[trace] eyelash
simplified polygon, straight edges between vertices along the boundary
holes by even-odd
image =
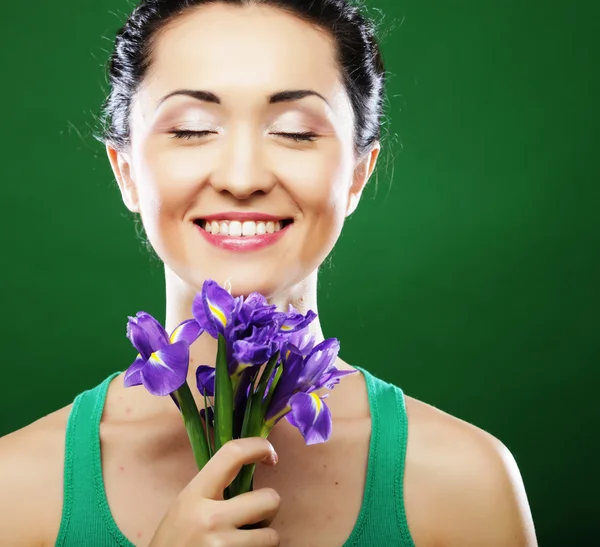
[[[315,140],[317,136],[314,132],[292,133],[286,133],[281,132],[272,134],[282,136],[296,142],[311,142]],[[198,138],[214,132],[210,131],[206,131],[176,130],[170,132],[173,136],[169,138],[178,139],[184,139],[188,140],[194,137],[198,137]]]

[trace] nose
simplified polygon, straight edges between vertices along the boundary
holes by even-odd
[[[248,129],[240,129],[231,133],[224,139],[222,152],[217,166],[213,172],[211,179],[211,183],[214,189],[221,193],[227,192],[239,200],[249,199],[255,195],[266,194],[272,189],[276,182],[276,178],[266,165],[264,149],[260,139]]]

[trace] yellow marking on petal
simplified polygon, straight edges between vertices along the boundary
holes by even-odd
[[[171,335],[170,340],[171,343],[174,343],[181,332],[183,328],[183,325],[179,325],[173,332]]]
[[[314,399],[317,409],[317,414],[319,414],[321,410],[323,404],[317,393],[313,393],[315,392],[309,394]]]
[[[149,360],[150,361],[154,364],[168,368],[166,364],[157,354],[158,353],[152,353]]]
[[[291,350],[287,350],[285,358],[288,359],[291,353]]]
[[[207,302],[210,310],[214,317],[225,327],[227,323],[226,317],[223,311],[213,304],[207,298]]]
[[[292,329],[292,327],[284,324],[285,325],[282,325],[280,330],[283,331],[288,331]]]

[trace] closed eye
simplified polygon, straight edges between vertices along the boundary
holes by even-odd
[[[176,139],[191,139],[192,137],[196,137],[200,138],[212,133],[217,133],[214,131],[204,130],[200,131],[184,130],[175,130],[170,132],[173,136],[169,138]]]
[[[218,132],[206,130],[199,131],[185,130],[176,130],[169,132],[173,135],[169,138],[182,139],[201,138],[209,134]],[[297,142],[311,142],[315,140],[317,136],[315,133],[311,132],[291,133],[282,132],[272,133],[272,134],[296,141]]]
[[[311,142],[315,140],[317,136],[314,132],[291,133],[280,132],[276,133],[271,133],[286,138],[291,139],[297,142],[306,141],[311,141]]]

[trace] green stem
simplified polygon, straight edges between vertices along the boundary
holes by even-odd
[[[270,405],[272,399],[277,387],[280,378],[283,372],[283,363],[281,363],[275,374],[268,393],[265,399],[264,404],[264,413],[266,413]]]
[[[212,445],[210,437],[209,427],[208,412],[209,408],[207,402],[208,400],[206,395],[206,391],[204,389],[203,393],[204,401],[204,408],[205,414],[204,423],[205,427],[204,430],[205,436],[207,443],[209,455],[209,460],[213,455]]]
[[[255,463],[252,464],[244,465],[240,471],[237,479],[236,486],[236,490],[233,495],[239,495],[251,491],[252,487],[253,480],[255,468]]]
[[[267,385],[279,358],[279,352],[276,352],[271,358],[264,369],[255,392],[252,390],[252,395],[248,399],[242,432],[242,437],[246,437],[261,436],[264,422],[264,416],[267,406],[263,404],[263,400]],[[255,464],[249,464],[243,466],[233,484],[233,495],[237,495],[251,491],[255,468]],[[270,390],[270,395],[277,384],[274,381]],[[278,370],[279,376],[275,375],[278,382],[280,374]]]
[[[210,458],[209,450],[207,440],[204,433],[201,420],[198,409],[188,384],[185,382],[179,389],[174,392],[180,407],[186,430],[189,438],[196,463],[199,471],[203,468]]]
[[[233,431],[233,386],[228,372],[226,352],[226,341],[223,335],[219,333],[218,342],[218,350],[215,369],[214,419],[215,423],[215,453],[226,443],[232,439]]]
[[[262,404],[262,399],[264,395],[264,389],[260,389],[256,394],[255,392],[247,403],[251,405],[246,429],[248,437],[260,436],[264,419]],[[255,468],[255,464],[243,465],[238,475],[237,480],[234,482],[235,488],[234,496],[251,491]]]
[[[279,356],[279,350],[271,357],[264,369],[260,379],[257,391],[261,394],[260,401],[262,406],[262,401],[266,390],[267,384],[270,378],[277,363]]]

